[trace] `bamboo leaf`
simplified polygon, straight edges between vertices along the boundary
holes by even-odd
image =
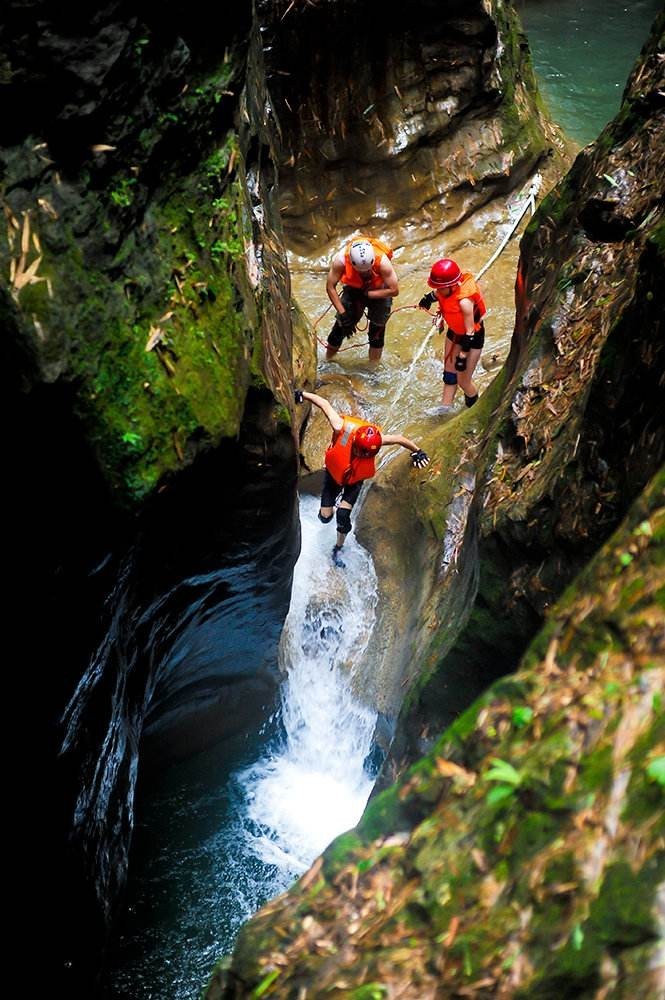
[[[37,271],[41,262],[42,258],[41,256],[34,260],[26,270],[17,270],[17,271],[14,277],[14,286],[17,291],[19,290],[27,284],[34,280]]]
[[[29,212],[25,212],[24,215],[23,227],[21,241],[21,252],[26,255],[29,251],[30,239],[30,229]]]
[[[519,773],[510,763],[494,757],[491,761],[492,766],[485,776],[485,780],[504,782],[515,787],[521,784],[522,778]]]
[[[280,970],[273,970],[265,976],[261,983],[256,988],[253,993],[253,997],[258,999],[263,996],[268,991],[270,987],[280,974]]]
[[[511,797],[515,792],[515,788],[510,785],[501,784],[494,787],[488,793],[486,801],[490,805],[495,805]]]
[[[665,756],[661,756],[654,759],[647,765],[646,770],[647,775],[653,780],[658,783],[661,787],[665,788]]]

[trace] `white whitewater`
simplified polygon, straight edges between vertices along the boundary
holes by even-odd
[[[281,711],[284,733],[279,747],[237,776],[243,788],[247,810],[247,848],[265,864],[276,866],[276,891],[286,887],[295,875],[300,875],[337,835],[357,825],[374,782],[366,767],[377,716],[358,701],[352,690],[353,675],[373,632],[377,599],[376,577],[370,556],[350,534],[344,548],[345,570],[333,566],[331,553],[335,538],[335,523],[324,525],[317,519],[318,499],[308,496],[301,498],[302,549],[294,574],[291,602],[281,639],[280,660],[285,676],[281,693]]]

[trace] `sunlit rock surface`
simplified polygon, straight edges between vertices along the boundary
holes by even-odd
[[[486,669],[500,675],[511,669],[559,595],[614,528],[640,490],[661,465],[665,451],[662,408],[665,349],[663,337],[663,179],[665,164],[663,104],[662,20],[658,21],[644,56],[635,65],[620,113],[594,144],[581,152],[569,174],[542,204],[523,238],[516,287],[516,326],[507,365],[471,413],[454,422],[440,440],[441,478],[434,469],[423,491],[422,517],[437,534],[437,559],[426,558],[429,567],[419,619],[434,636],[433,642],[421,628],[416,648],[424,654],[416,687],[410,693],[394,754],[398,762],[405,739],[411,760],[451,717],[444,706],[456,676]]]
[[[527,44],[512,6],[499,0],[444,4],[420,0],[401,6],[398,18],[364,3],[347,0],[307,4],[259,3],[271,95],[285,138],[280,170],[280,200],[282,217],[290,246],[299,253],[312,252],[317,246],[361,227],[399,232],[400,222],[423,208],[436,230],[453,226],[498,193],[508,191],[529,176],[544,157],[561,155],[565,144],[542,111]]]

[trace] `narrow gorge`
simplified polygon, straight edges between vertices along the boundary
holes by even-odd
[[[579,150],[552,121],[538,91],[529,46],[514,5],[498,0],[443,4],[419,0],[401,11],[398,27],[355,0],[259,0],[227,10],[221,23],[174,7],[114,0],[94,6],[86,22],[44,0],[9,0],[0,35],[0,76],[7,108],[0,151],[5,228],[0,245],[0,299],[10,463],[10,647],[18,660],[12,692],[30,747],[17,779],[19,813],[43,845],[20,854],[29,879],[18,912],[25,927],[38,928],[47,981],[66,996],[184,1000],[198,982],[208,1000],[248,997],[627,997],[651,1000],[665,991],[663,810],[665,626],[663,551],[665,525],[663,280],[664,16],[658,14],[626,85],[619,112],[594,142]],[[186,769],[205,754],[220,789],[200,791],[210,838],[183,851],[206,855],[201,886],[178,880],[178,894],[207,897],[220,880],[243,900],[222,933],[211,905],[208,925],[181,929],[197,954],[185,971],[167,968],[151,982],[113,971],[135,857],[137,826],[169,774]],[[509,228],[511,207],[537,175],[542,185],[538,207],[482,282],[491,309],[478,404],[443,421],[426,414],[440,396],[440,346],[416,309],[432,261],[445,251],[478,272]],[[383,463],[357,510],[346,578],[329,572],[329,531],[316,520],[315,494],[329,429],[293,399],[294,386],[319,391],[337,406],[417,438],[433,460],[417,473],[402,453]],[[355,231],[389,240],[402,289],[378,370],[353,355],[325,362],[325,276],[331,255]],[[309,789],[288,797],[295,766],[314,776]],[[290,831],[283,840],[265,819],[267,809]],[[232,854],[249,829],[253,849]],[[349,778],[350,802],[335,798]]]

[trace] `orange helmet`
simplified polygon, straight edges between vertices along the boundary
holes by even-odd
[[[372,425],[362,425],[356,432],[354,438],[354,450],[365,456],[370,456],[376,454],[382,446],[382,437],[378,428]]]
[[[450,259],[440,259],[433,264],[428,281],[428,285],[433,288],[443,288],[450,287],[458,283],[461,276],[461,271],[456,262]]]

